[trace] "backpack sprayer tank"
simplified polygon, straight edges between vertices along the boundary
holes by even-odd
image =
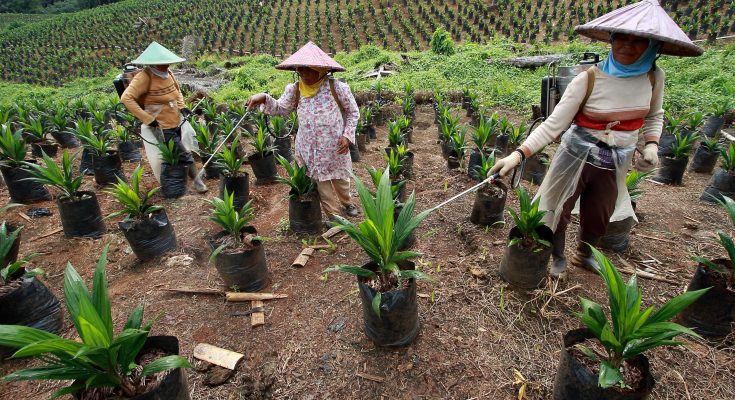
[[[541,108],[544,118],[548,118],[551,114],[563,95],[567,87],[576,76],[599,62],[599,53],[589,52],[583,53],[583,59],[579,64],[571,66],[559,66],[557,60],[548,64],[548,75],[542,78],[541,91]]]
[[[136,66],[132,64],[125,64],[122,73],[118,74],[113,80],[113,84],[119,96],[121,98],[123,93],[130,83],[135,75],[142,70]]]

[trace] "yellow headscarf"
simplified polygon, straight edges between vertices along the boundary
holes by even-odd
[[[302,97],[309,98],[314,96],[318,91],[326,78],[326,74],[329,72],[329,68],[308,67],[311,69],[318,72],[321,77],[318,81],[310,85],[305,84],[300,78],[299,83],[299,92]]]

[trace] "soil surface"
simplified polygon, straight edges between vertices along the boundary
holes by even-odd
[[[451,398],[516,399],[522,389],[527,399],[550,399],[564,332],[583,326],[573,314],[580,311],[579,295],[605,305],[605,292],[601,278],[589,272],[572,268],[566,281],[549,281],[544,288],[528,293],[512,290],[497,275],[510,228],[509,224],[483,228],[469,223],[474,195],[465,196],[432,213],[416,231],[417,266],[437,279],[437,283],[418,282],[421,333],[411,345],[396,349],[377,348],[363,333],[362,313],[355,276],[322,272],[334,264],[364,265],[369,259],[344,233],[332,238],[337,251],[316,251],[304,268],[294,269],[289,265],[313,238],[288,233],[288,186],[280,184],[250,186],[257,218],[251,223],[266,240],[264,244],[271,276],[270,283],[262,292],[285,293],[289,298],[265,301],[265,326],[251,327],[250,317],[231,315],[251,308],[249,303],[227,303],[222,295],[172,293],[164,289],[185,287],[226,289],[209,259],[210,249],[205,240],[221,230],[208,220],[208,199],[217,195],[217,181],[208,179],[209,194],[190,194],[175,200],[154,199],[165,208],[175,228],[179,246],[177,251],[147,263],[138,262],[113,219],[106,221],[108,233],[98,240],[64,238],[55,202],[48,201],[11,210],[3,217],[11,223],[25,225],[20,254],[44,253],[31,263],[47,270],[43,280],[60,299],[63,294],[63,272],[69,261],[90,284],[96,261],[106,243],[111,245],[107,269],[116,333],[137,304],[145,304],[147,319],[160,315],[151,333],[178,336],[182,354],[198,365],[191,355],[195,346],[203,342],[243,353],[246,358],[234,376],[218,387],[205,386],[206,374],[193,369],[186,372],[193,399],[333,399],[356,398],[428,399]],[[643,219],[634,229],[630,249],[621,255],[607,252],[614,265],[627,270],[637,267],[663,280],[639,278],[645,306],[657,306],[685,290],[695,268],[691,256],[721,257],[725,254],[714,238],[717,229],[732,233],[732,227],[721,208],[697,200],[711,176],[686,172],[683,187],[643,182],[646,192],[636,206]],[[652,399],[735,399],[735,349],[732,342],[711,343],[701,339],[681,338],[686,347],[654,349],[648,353],[656,383]],[[417,192],[417,211],[431,207],[476,184],[460,169],[448,170],[439,148],[431,107],[418,106],[411,149],[414,153],[414,177],[406,187]],[[0,382],[0,399],[45,399],[66,382]],[[366,166],[384,167],[383,148],[387,146],[387,127],[381,126],[353,170],[363,181],[369,182]],[[104,215],[119,211],[114,199],[86,176],[83,188],[96,191]],[[11,360],[0,365],[1,375],[38,364],[28,360]],[[38,206],[51,208],[54,216],[28,220],[19,216]],[[577,222],[568,228],[568,255],[576,242]],[[66,315],[62,336],[75,338],[72,325]],[[150,188],[156,183],[145,163],[144,187]],[[516,195],[509,193],[508,206],[517,209]],[[137,165],[126,162],[124,169],[128,176]],[[1,191],[0,204],[8,203],[7,191]],[[539,187],[522,182],[534,194]]]

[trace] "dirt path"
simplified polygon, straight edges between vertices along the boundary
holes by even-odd
[[[170,258],[138,264],[112,220],[107,222],[109,233],[99,240],[69,240],[58,234],[36,241],[32,239],[61,225],[53,202],[40,204],[53,210],[54,217],[26,222],[16,214],[30,207],[11,211],[7,220],[25,224],[21,253],[45,252],[35,263],[47,270],[46,284],[61,297],[64,267],[69,260],[88,282],[103,245],[111,241],[109,275],[114,317],[118,329],[135,305],[145,303],[147,318],[163,313],[152,333],[178,335],[183,355],[190,356],[196,343],[205,342],[245,353],[247,362],[228,383],[211,389],[203,385],[204,374],[192,370],[187,373],[194,399],[243,399],[274,398],[313,399],[372,398],[417,399],[460,398],[515,399],[522,384],[532,399],[550,398],[563,333],[581,325],[572,314],[579,311],[578,295],[602,302],[604,293],[599,277],[573,269],[568,281],[528,294],[513,291],[496,276],[509,227],[486,230],[468,222],[473,196],[466,197],[430,216],[417,232],[416,250],[424,253],[417,263],[439,280],[434,284],[422,282],[418,285],[422,330],[416,342],[402,349],[377,349],[362,332],[362,313],[354,277],[341,274],[322,275],[324,269],[336,263],[364,264],[366,257],[348,238],[336,240],[337,250],[332,254],[319,253],[301,270],[289,266],[302,247],[301,238],[283,232],[283,219],[288,217],[285,185],[251,186],[257,213],[254,224],[262,235],[270,237],[265,246],[272,276],[266,291],[287,293],[289,298],[266,303],[266,325],[252,329],[247,318],[230,315],[248,308],[246,304],[226,304],[222,297],[169,294],[161,289],[174,286],[223,287],[214,267],[207,262],[206,237],[217,230],[206,218],[208,206],[204,199],[215,195],[217,183],[209,180],[210,192],[207,196],[190,195],[174,201],[161,201],[172,215],[181,250],[171,256],[189,254],[192,263],[169,264]],[[635,229],[636,234],[663,239],[658,241],[633,235],[632,250],[622,256],[629,260],[656,259],[681,282],[676,285],[640,279],[646,305],[659,304],[684,290],[693,270],[690,257],[697,251],[710,255],[719,252],[710,236],[715,229],[728,229],[723,211],[697,201],[709,176],[688,173],[683,188],[643,183],[647,192],[637,206],[645,218]],[[735,348],[716,348],[702,341],[685,339],[688,348],[657,349],[649,353],[656,384],[653,399],[730,399],[735,397]],[[419,210],[432,206],[473,184],[462,171],[448,171],[435,142],[436,132],[430,107],[421,107],[417,114],[417,128],[414,133],[415,181]],[[44,399],[64,383],[1,382],[0,398]],[[385,127],[378,128],[379,142],[371,142],[354,171],[366,179],[365,165],[383,166],[382,153],[387,141]],[[14,360],[0,365],[2,375],[32,363]],[[98,190],[104,214],[116,211],[109,195]],[[382,377],[382,383],[356,376],[359,372]],[[685,216],[697,221],[698,230],[689,229]],[[568,243],[575,243],[576,225],[570,228]],[[72,336],[71,322],[66,318],[64,336]],[[558,297],[549,295],[580,285]],[[524,380],[514,385],[516,369]],[[515,196],[509,196],[509,206],[516,207]],[[1,194],[0,202],[7,202],[7,193]]]

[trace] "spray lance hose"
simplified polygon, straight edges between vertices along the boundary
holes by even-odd
[[[429,209],[433,211],[440,208],[449,203],[467,194],[475,191],[484,185],[491,184],[501,177],[498,171],[481,182],[441,203]],[[523,175],[526,160],[524,158],[520,163],[513,171],[511,178],[511,188],[517,188]],[[531,133],[536,125],[544,120],[544,117],[540,117],[533,121],[531,125],[529,126],[527,136]]]

